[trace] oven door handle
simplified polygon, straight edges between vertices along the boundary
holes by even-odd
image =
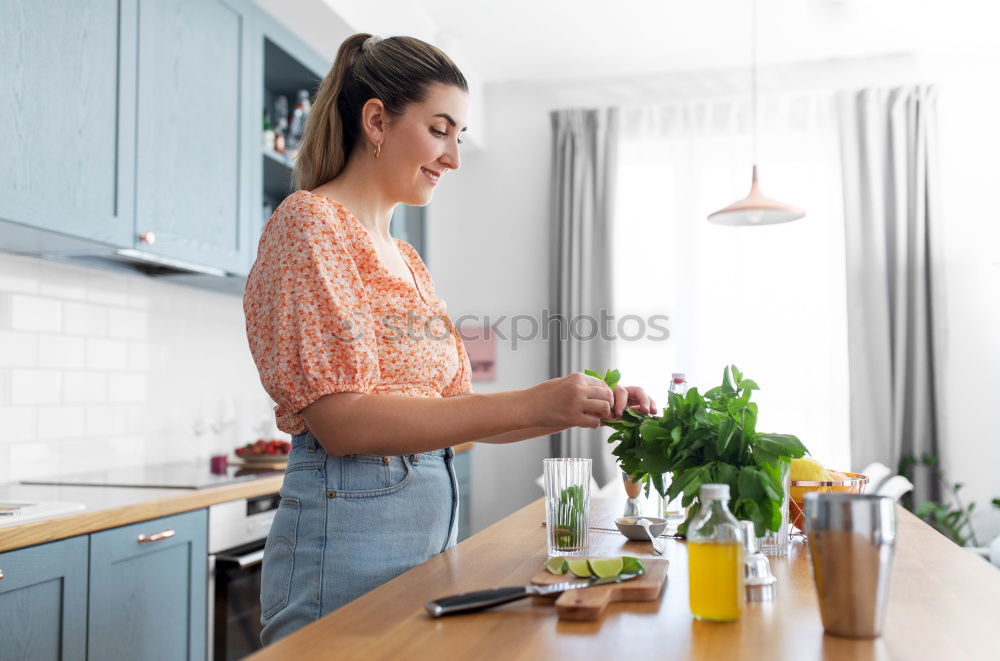
[[[257,565],[261,563],[264,555],[264,550],[260,549],[243,555],[216,555],[216,562],[226,562],[235,564],[240,568],[245,568]]]

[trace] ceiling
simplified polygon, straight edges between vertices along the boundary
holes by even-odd
[[[745,66],[749,62],[752,0],[621,0],[617,3],[598,0],[256,0],[331,61],[339,44],[324,29],[324,19],[356,30],[384,35],[405,34],[420,37],[441,46],[465,69],[471,69],[483,83],[514,81],[547,82]],[[992,30],[1000,16],[999,3],[971,0],[758,0],[759,57],[762,65],[911,53],[927,50],[975,47],[993,41]]]

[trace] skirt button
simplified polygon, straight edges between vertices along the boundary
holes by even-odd
[[[385,464],[389,463],[390,461],[390,457],[386,456],[383,456],[382,458],[382,462]]]
[[[330,498],[335,498],[336,496],[336,491],[332,490],[328,490],[327,493],[327,497]]]

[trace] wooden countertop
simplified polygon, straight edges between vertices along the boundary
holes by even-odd
[[[740,621],[725,624],[694,621],[689,612],[685,543],[668,539],[666,555],[671,561],[666,587],[660,601],[611,604],[604,620],[595,623],[559,622],[552,607],[524,600],[479,613],[432,619],[425,615],[422,604],[432,598],[489,587],[526,584],[546,559],[543,504],[539,500],[438,556],[257,653],[252,659],[355,659],[359,658],[442,659],[749,659],[859,659],[1000,659],[1000,571],[960,548],[900,507],[897,546],[884,635],[876,640],[853,640],[824,635],[805,543],[796,540],[789,558],[771,558],[772,568],[778,580],[775,601],[749,603]],[[652,557],[649,545],[627,541],[617,533],[592,532],[592,555],[631,555]],[[594,500],[592,526],[611,527],[624,502],[624,496]]]
[[[227,485],[203,489],[128,488],[93,486],[61,486],[13,484],[0,486],[0,500],[51,501],[84,503],[84,510],[61,516],[0,528],[0,552],[62,539],[169,515],[194,510],[237,499],[276,493],[282,484],[283,475],[278,474]]]
[[[32,521],[23,524],[0,527],[0,552],[11,550],[206,507],[219,503],[278,492],[284,476],[280,474],[217,487],[194,490],[135,488],[12,484],[0,485],[0,500],[13,501],[46,501],[84,503],[84,510],[62,516]],[[474,446],[473,442],[453,446],[456,453],[466,452]],[[279,464],[261,466],[257,467],[282,468]],[[242,464],[241,460],[232,460],[231,464]]]

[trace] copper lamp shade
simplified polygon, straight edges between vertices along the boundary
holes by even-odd
[[[759,188],[757,166],[753,165],[753,169],[751,189],[746,197],[708,216],[708,221],[719,225],[738,226],[752,226],[776,224],[788,222],[803,218],[805,214],[804,210],[765,197]]]

